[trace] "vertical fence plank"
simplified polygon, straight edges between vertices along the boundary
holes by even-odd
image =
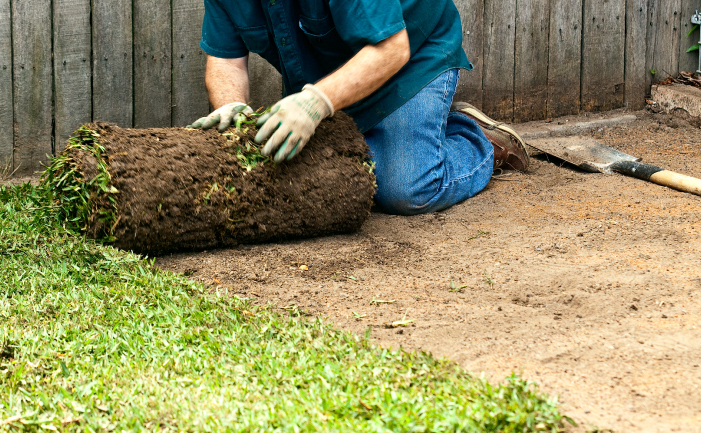
[[[41,164],[47,160],[46,154],[52,154],[52,85],[51,26],[46,24],[51,23],[51,2],[36,1],[12,0],[13,62],[14,110],[15,127],[14,144],[15,148],[13,165],[19,175],[30,175],[42,168]]]
[[[92,29],[93,43],[93,119],[114,122],[123,127],[131,127],[133,123],[132,28],[132,0],[93,0],[93,25]]]
[[[282,95],[282,78],[279,72],[257,54],[251,53],[249,59],[249,73],[251,93],[251,103],[254,110],[262,106],[266,107],[272,105],[278,101]]]
[[[625,60],[625,93],[624,100],[626,107],[635,110],[644,108],[645,102],[645,97],[648,92],[646,81],[646,43],[648,0],[627,0],[626,5],[626,37]]]
[[[679,71],[694,72],[699,68],[698,62],[699,58],[699,51],[695,51],[690,53],[686,52],[689,47],[699,42],[699,30],[694,31],[690,36],[687,36],[693,27],[691,20],[692,15],[697,11],[701,12],[701,2],[698,0],[682,0],[680,11],[680,30],[679,35],[681,40],[679,50]]]
[[[648,49],[647,56],[648,84],[665,79],[671,75],[677,75],[679,66],[680,26],[680,16],[681,0],[650,0],[649,14],[650,22],[648,29]]]
[[[606,1],[592,0],[585,0],[584,4],[583,25],[583,39],[581,91],[582,109],[589,111],[603,111],[621,107],[624,101],[624,59],[625,37],[625,0],[610,0]]]
[[[92,119],[91,62],[91,9],[90,0],[54,0],[54,36],[54,62],[55,112],[55,151],[59,152],[63,149],[68,138],[81,124],[89,123]]]
[[[11,34],[12,26],[10,0],[0,0],[0,175],[12,173],[12,159],[14,139],[13,125],[14,123],[13,108],[12,69],[12,38]]]
[[[206,56],[199,47],[199,42],[201,38],[201,26],[204,14],[204,6],[202,0],[173,0],[173,10],[172,14],[173,26],[173,48],[172,115],[172,126],[185,126],[197,119],[208,114],[209,106],[208,97],[204,79]]]
[[[548,92],[547,117],[555,117],[579,113],[580,106],[581,54],[582,16],[581,0],[551,0],[550,15],[550,26],[548,72]]]
[[[514,101],[514,122],[521,122],[544,119],[546,115],[548,88],[548,57],[549,49],[548,45],[549,33],[549,0],[522,0],[517,2],[515,48]]]
[[[511,121],[513,117],[514,93],[514,60],[516,1],[485,0],[484,15],[484,41],[483,108],[486,113],[502,121]]]
[[[134,1],[133,34],[134,46],[134,127],[166,127],[171,125],[171,73],[172,69],[171,58],[172,49],[171,40],[171,0],[156,0],[142,1]]]
[[[455,101],[465,101],[470,103],[478,108],[482,108],[483,91],[482,87],[483,71],[484,38],[483,33],[484,5],[484,0],[457,0],[455,3],[460,13],[462,23],[463,35],[463,48],[474,67],[473,71],[462,71],[460,79],[455,96]]]

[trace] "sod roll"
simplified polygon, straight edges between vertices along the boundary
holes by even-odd
[[[340,112],[321,123],[316,133],[300,154],[288,162],[277,164],[260,154],[253,141],[256,132],[253,121],[227,133],[176,128],[128,129],[105,123],[95,123],[81,127],[70,140],[64,152],[53,159],[41,181],[53,191],[55,200],[65,211],[68,223],[83,230],[89,237],[103,240],[119,248],[150,255],[228,247],[238,245],[346,233],[357,231],[370,215],[375,179],[368,161],[368,147],[349,115]]]

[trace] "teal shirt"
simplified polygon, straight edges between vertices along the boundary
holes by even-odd
[[[409,62],[394,76],[374,93],[344,110],[353,117],[362,133],[370,129],[406,102],[441,73],[454,68],[473,69],[462,48],[462,29],[459,14],[452,0],[205,0],[205,11],[200,46],[207,54],[221,58],[241,58],[251,52],[259,54],[275,67],[283,75],[285,94],[299,92],[306,83],[314,83],[336,70],[367,45],[373,45],[406,28],[409,36],[411,54]]]

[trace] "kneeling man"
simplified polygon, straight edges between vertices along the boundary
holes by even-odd
[[[218,125],[220,130],[226,129],[241,112],[248,113],[249,83],[247,65],[249,52],[258,53],[282,74],[286,97],[273,106],[271,113],[260,118],[256,142],[265,144],[261,152],[279,162],[291,159],[302,150],[322,120],[340,109],[352,116],[369,145],[377,179],[376,203],[386,212],[407,215],[439,211],[475,195],[486,186],[496,167],[526,171],[529,159],[522,140],[512,129],[491,119],[471,105],[453,101],[461,69],[473,69],[462,48],[462,30],[459,14],[452,0],[206,0],[201,47],[208,55],[205,78],[210,100],[216,111],[192,124],[193,128],[208,128]]]

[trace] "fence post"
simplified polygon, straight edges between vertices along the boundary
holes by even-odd
[[[0,176],[12,173],[13,169],[12,159],[13,155],[14,137],[13,94],[12,65],[12,25],[10,0],[0,0]]]
[[[59,152],[64,149],[67,138],[81,125],[92,121],[91,58],[91,9],[90,0],[54,0],[53,5],[54,23],[53,27],[55,102],[55,153]]]
[[[12,0],[13,64],[14,123],[15,127],[13,165],[18,175],[32,175],[42,168],[42,163],[47,162],[47,155],[52,154],[52,124],[53,120],[52,103],[52,83],[53,79],[52,60],[51,26],[46,24],[51,22],[51,2],[36,1]]]

